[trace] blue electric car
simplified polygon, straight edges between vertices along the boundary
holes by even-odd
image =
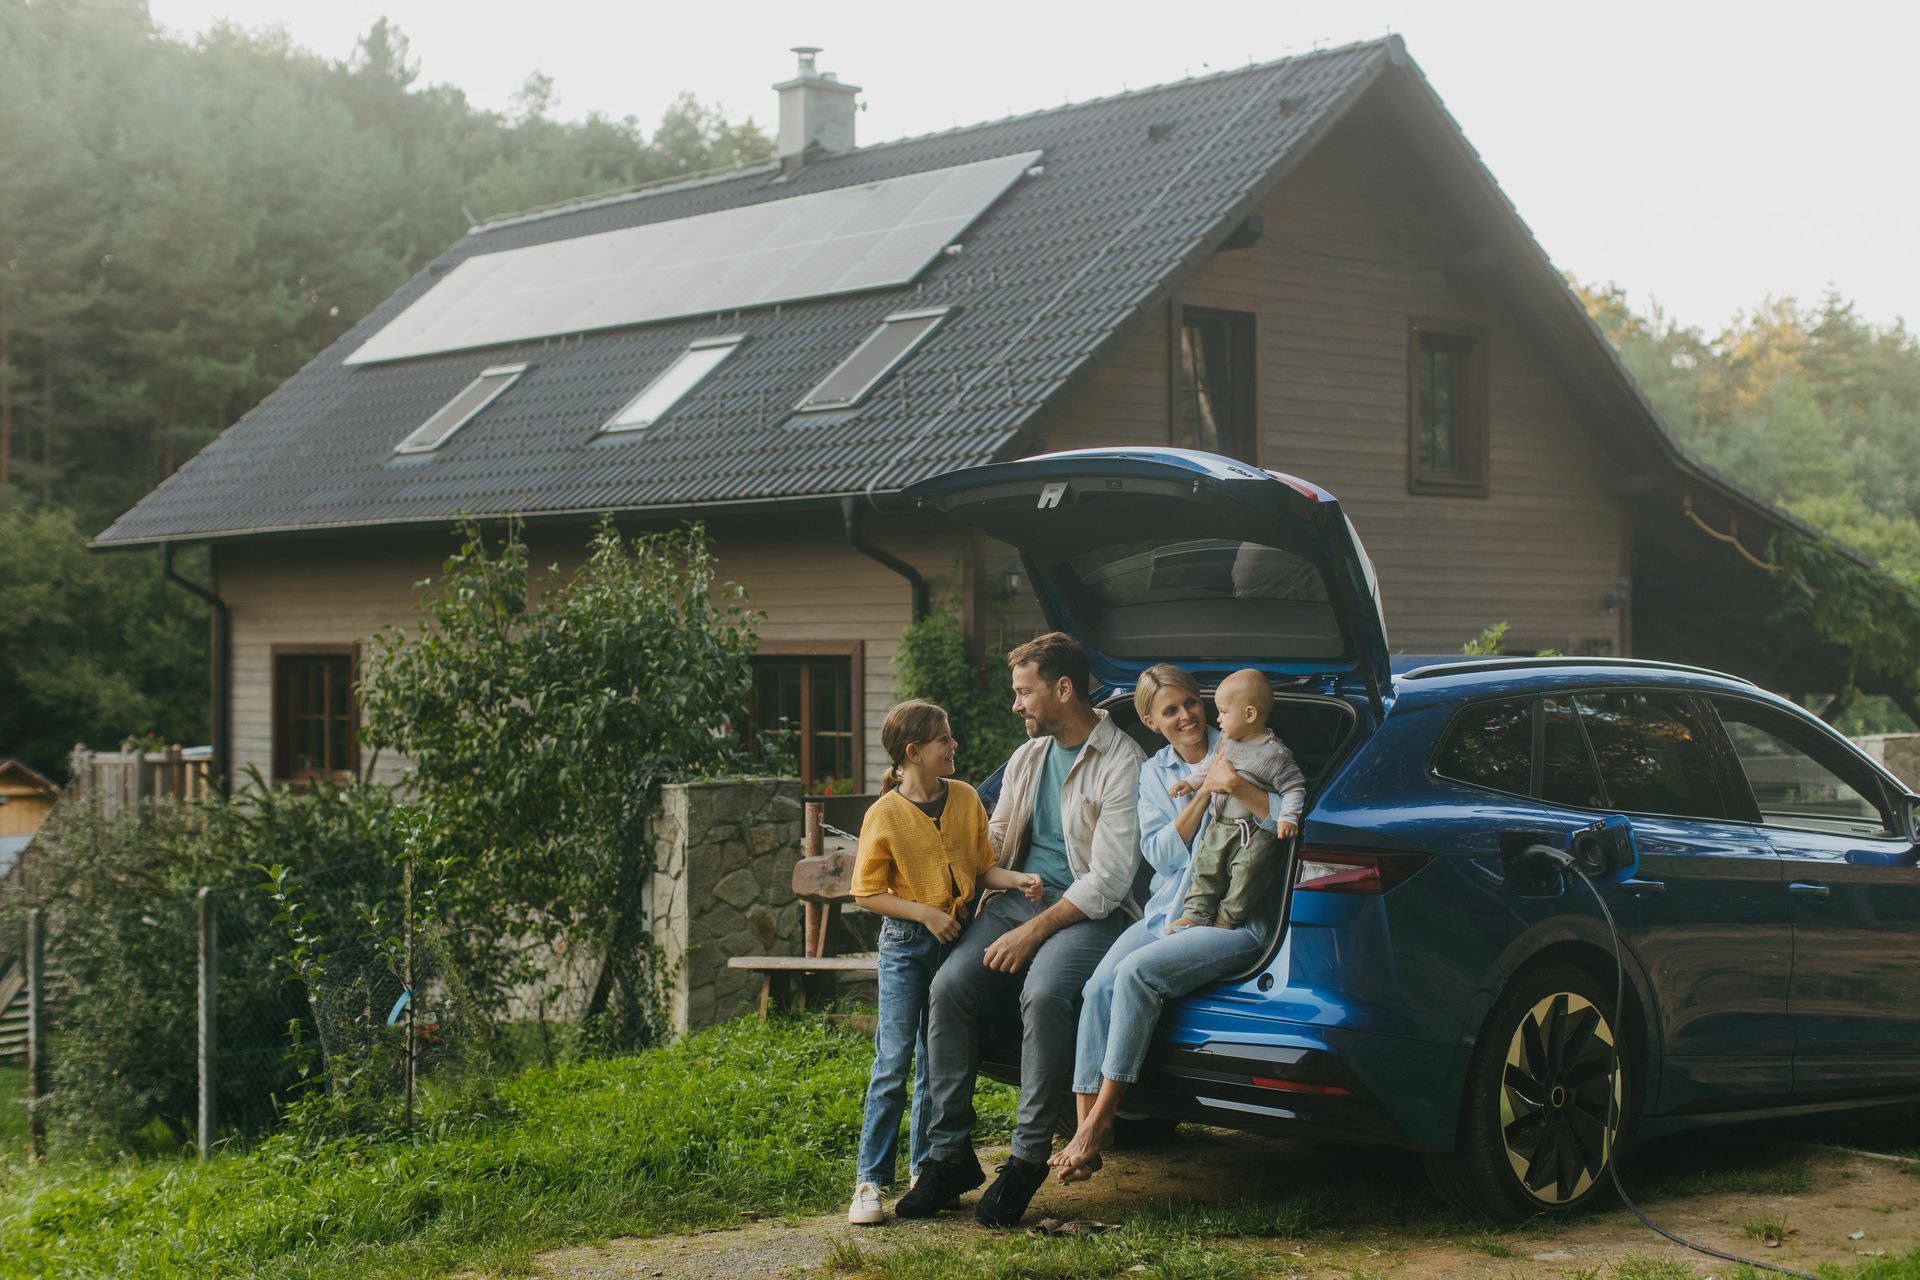
[[[1257,966],[1169,1007],[1133,1105],[1149,1116],[1424,1152],[1437,1187],[1461,1208],[1508,1218],[1576,1207],[1599,1192],[1620,1141],[1714,1121],[1920,1098],[1920,891],[1913,794],[1813,715],[1734,676],[1651,662],[1591,658],[1390,660],[1377,580],[1357,534],[1332,495],[1308,482],[1211,455],[1160,449],[1075,451],[950,473],[916,484],[908,496],[1020,549],[1049,622],[1079,638],[1092,656],[1097,700],[1150,751],[1164,744],[1135,720],[1130,693],[1143,666],[1175,661],[1209,686],[1242,665],[1266,670],[1280,696],[1274,724],[1298,757],[1312,788],[1292,866],[1268,904],[1282,926]],[[982,1062],[1003,1079],[1018,1073],[1018,1029],[983,1027]]]

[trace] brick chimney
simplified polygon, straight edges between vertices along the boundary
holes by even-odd
[[[783,164],[791,169],[820,154],[850,151],[855,147],[855,98],[861,91],[859,86],[841,83],[833,73],[819,73],[814,56],[821,51],[818,47],[800,46],[791,49],[799,58],[796,78],[772,86],[779,94],[778,149]]]

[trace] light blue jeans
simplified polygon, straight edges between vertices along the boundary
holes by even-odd
[[[928,1079],[926,1046],[930,987],[946,950],[926,927],[916,922],[886,917],[880,928],[877,967],[878,1008],[874,1062],[866,1096],[855,1181],[887,1188],[894,1183],[901,1116],[906,1103],[906,1083],[910,1068],[918,1061],[913,1093],[910,1128],[910,1170],[916,1172],[928,1157]]]
[[[1130,1084],[1137,1082],[1162,1005],[1251,964],[1265,948],[1266,936],[1252,928],[1187,927],[1169,936],[1141,919],[1120,935],[1085,985],[1079,1021],[1073,1091],[1078,1094],[1097,1094],[1103,1078]]]

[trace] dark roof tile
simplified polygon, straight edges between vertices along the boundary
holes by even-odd
[[[1389,39],[833,156],[784,178],[770,168],[481,226],[461,240],[100,535],[96,545],[121,545],[299,529],[446,520],[455,516],[656,508],[895,490],[931,473],[994,459],[1147,302],[1166,288],[1282,165],[1355,98],[1397,49]],[[894,177],[1029,150],[1043,150],[1043,175],[1023,179],[910,287],[368,366],[341,361],[466,257]],[[792,407],[890,312],[933,304],[954,308],[949,318],[854,410],[796,415]],[[694,339],[734,331],[752,336],[655,428],[604,438],[597,429]],[[488,365],[526,361],[531,369],[437,452],[398,458],[391,449]],[[1148,124],[1173,126],[1156,139]]]

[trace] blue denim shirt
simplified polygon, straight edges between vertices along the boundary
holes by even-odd
[[[1181,839],[1174,822],[1186,802],[1169,797],[1170,788],[1211,762],[1220,738],[1219,730],[1210,726],[1206,728],[1207,756],[1200,765],[1188,765],[1170,744],[1141,764],[1137,802],[1142,854],[1154,873],[1142,918],[1150,932],[1162,935],[1184,905],[1190,881],[1192,847]],[[1268,814],[1257,821],[1260,828],[1271,831],[1276,827],[1270,799]],[[1212,821],[1210,812],[1203,811],[1194,839],[1198,840]],[[1265,934],[1269,922],[1255,920],[1248,925]]]

